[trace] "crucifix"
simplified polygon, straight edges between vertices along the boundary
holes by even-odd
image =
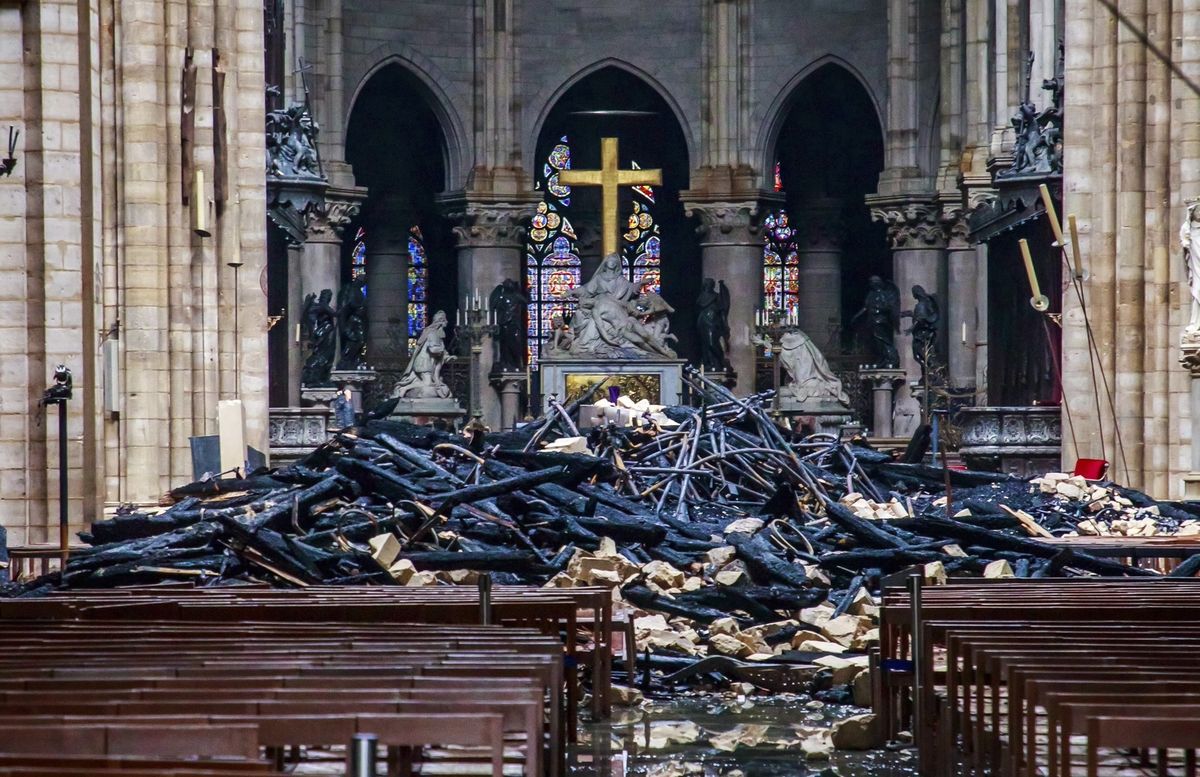
[[[568,169],[559,173],[559,183],[570,186],[597,186],[601,188],[602,198],[602,256],[618,253],[621,234],[618,212],[618,190],[624,186],[629,187],[647,185],[662,186],[662,169],[619,169],[618,138],[604,137],[601,146],[601,165],[599,170],[582,170]]]

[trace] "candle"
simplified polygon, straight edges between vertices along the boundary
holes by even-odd
[[[965,320],[962,324],[962,328],[961,339],[962,344],[967,344],[967,326]]]
[[[1074,214],[1068,214],[1068,222],[1071,238],[1070,242],[1072,250],[1074,269],[1075,279],[1082,280],[1084,276],[1080,251],[1076,218]]]
[[[1041,198],[1047,214],[1051,228],[1055,236],[1057,246],[1061,248],[1066,246],[1060,222],[1056,213],[1049,189],[1044,183],[1039,186]]]

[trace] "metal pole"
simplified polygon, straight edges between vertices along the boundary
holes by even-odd
[[[66,400],[62,399],[58,404],[59,492],[59,499],[60,503],[59,516],[61,568],[65,573],[69,554],[69,525],[67,439],[67,413]]]
[[[492,599],[491,593],[492,581],[490,575],[486,573],[481,575],[478,580],[480,619],[481,625],[493,625]]]
[[[378,739],[377,735],[369,733],[356,733],[350,743],[348,749],[348,766],[347,777],[377,777],[377,753]]]

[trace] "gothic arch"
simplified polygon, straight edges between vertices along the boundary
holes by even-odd
[[[690,125],[677,100],[656,78],[646,71],[624,60],[613,57],[608,57],[587,65],[566,79],[550,93],[544,90],[539,94],[536,102],[541,108],[526,138],[522,156],[527,160],[535,160],[537,144],[545,123],[560,100],[571,88],[593,74],[608,68],[614,68],[627,72],[647,85],[663,100],[673,115],[684,137],[689,161],[694,162],[697,158],[694,136]]]
[[[390,43],[379,47],[364,60],[373,63],[356,77],[345,111],[347,128],[361,92],[372,77],[389,66],[398,66],[414,76],[421,85],[423,94],[440,124],[445,142],[445,172],[444,191],[457,191],[465,186],[473,157],[469,145],[469,135],[450,95],[442,88],[441,84],[451,83],[447,76],[431,61],[405,44]]]
[[[779,137],[794,104],[800,84],[822,68],[829,66],[840,68],[853,78],[860,86],[874,108],[880,133],[880,142],[886,147],[884,132],[882,106],[870,83],[856,67],[837,55],[827,54],[805,65],[781,88],[765,113],[765,118],[758,134],[756,147],[760,156],[761,185],[769,190],[772,185],[775,152]]]

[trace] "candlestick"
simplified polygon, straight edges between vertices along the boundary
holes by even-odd
[[[1026,239],[1020,239],[1019,246],[1023,257],[1032,294],[1030,301],[1031,306],[1040,312],[1046,311],[1049,307],[1049,300],[1041,292],[1029,247]]]

